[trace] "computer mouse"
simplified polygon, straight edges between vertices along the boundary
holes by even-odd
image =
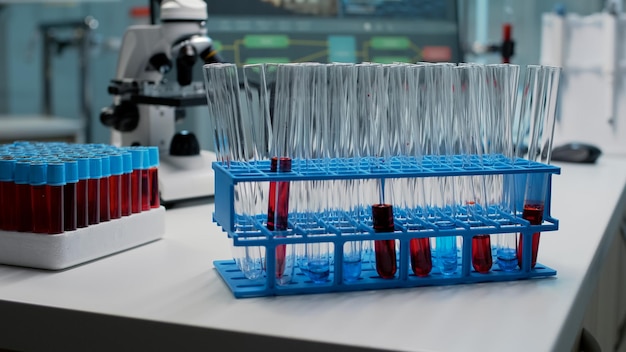
[[[603,152],[596,146],[590,144],[574,142],[571,142],[560,146],[553,147],[551,157],[551,161],[559,161],[577,163],[595,163],[598,158]]]

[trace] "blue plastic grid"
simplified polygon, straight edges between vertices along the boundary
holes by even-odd
[[[426,157],[419,161],[411,158],[393,158],[384,163],[381,159],[292,160],[292,172],[269,173],[270,161],[215,163],[216,185],[214,220],[231,236],[234,246],[264,246],[266,255],[265,272],[274,273],[275,249],[277,245],[320,242],[332,243],[334,260],[327,283],[314,283],[301,273],[295,273],[291,284],[277,285],[273,275],[267,275],[255,280],[246,279],[233,260],[214,261],[216,269],[237,298],[265,296],[348,291],[514,280],[557,275],[556,271],[539,263],[530,268],[532,233],[558,230],[558,221],[550,216],[550,187],[545,201],[543,225],[532,225],[521,217],[492,208],[482,213],[487,215],[459,213],[453,218],[440,211],[414,209],[409,212],[401,209],[394,209],[395,232],[375,233],[370,222],[357,222],[352,214],[338,213],[332,218],[317,216],[315,231],[298,219],[305,218],[311,222],[311,214],[290,214],[287,231],[269,231],[266,226],[267,215],[245,216],[234,212],[234,185],[243,182],[252,182],[421,177],[514,174],[523,182],[529,173],[559,174],[560,168],[522,159],[509,160],[500,156],[482,164],[478,157],[457,156],[448,158]],[[394,239],[399,241],[397,260],[398,270],[394,279],[383,279],[378,276],[371,261],[364,260],[362,274],[359,280],[352,282],[344,281],[342,271],[343,250],[345,242],[381,240]],[[426,277],[417,277],[411,273],[409,259],[409,243],[412,238],[455,236],[463,238],[459,256],[459,267],[455,275],[443,275],[433,264],[433,271]],[[477,235],[519,233],[523,236],[522,267],[513,271],[501,271],[496,264],[488,274],[473,271],[471,261],[471,238]],[[444,228],[437,225],[442,220],[455,225]],[[552,180],[548,177],[549,187]]]

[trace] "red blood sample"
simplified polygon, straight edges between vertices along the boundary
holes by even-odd
[[[423,277],[429,275],[432,269],[432,262],[430,242],[429,238],[417,238],[410,240],[410,250],[411,266],[413,271],[415,275]]]
[[[109,197],[110,215],[110,219],[119,219],[122,215],[121,191],[122,191],[121,175],[111,175],[109,178]]]
[[[270,192],[268,210],[268,221],[267,226],[270,231],[283,231],[287,230],[288,226],[289,188],[289,182],[270,182]],[[275,250],[276,260],[276,277],[280,278],[284,275],[286,254],[286,245],[277,245]],[[277,168],[281,172],[291,172],[291,159],[287,157],[281,157],[280,160],[274,156],[271,160],[270,172],[276,172]]]
[[[159,208],[160,204],[159,190],[158,183],[158,167],[151,167],[149,170],[150,188],[151,192],[150,197],[150,208]]]
[[[151,191],[151,184],[149,174],[149,169],[141,169],[141,207],[141,211],[147,211],[151,209],[150,201]]]
[[[87,227],[89,223],[88,218],[88,194],[89,164],[89,159],[83,156],[77,157],[78,169],[78,181],[76,185],[76,222],[77,228],[82,228]]]
[[[71,183],[67,183],[64,188],[64,231],[73,231],[77,229],[77,185],[76,181]]]
[[[80,179],[76,185],[76,205],[77,213],[76,218],[77,228],[82,228],[87,227],[89,223],[88,218],[88,179]]]
[[[141,203],[142,199],[142,186],[141,169],[134,169],[132,173],[131,182],[131,213],[140,213],[142,209]]]
[[[489,272],[492,266],[492,258],[490,236],[488,235],[480,235],[472,237],[472,264],[475,270],[480,273],[485,273]]]
[[[132,172],[124,173],[121,177],[121,196],[122,216],[128,216],[132,214],[131,208],[131,204],[132,194],[131,190],[132,176]]]
[[[392,240],[378,240],[374,241],[375,248],[376,270],[381,278],[389,279],[394,277],[397,269],[396,259],[395,240],[391,239]],[[393,211],[392,205],[388,204],[374,204],[372,207],[373,226],[376,233],[394,232]]]
[[[46,186],[47,185],[43,184],[41,185],[32,185],[31,190],[31,198],[33,213],[33,233],[49,233],[49,217]]]
[[[159,152],[158,147],[153,146],[149,147],[149,155],[150,165],[149,169],[150,191],[150,208],[158,208],[160,205],[158,178]]]
[[[0,230],[11,231],[15,231],[17,228],[17,222],[15,221],[16,215],[16,208],[14,207],[16,195],[16,192],[14,180],[14,173],[16,162],[11,156],[4,156],[0,156]]]
[[[17,219],[17,231],[22,232],[32,232],[33,222],[32,218],[31,199],[31,186],[28,184],[16,184],[16,207],[20,215]]]
[[[64,232],[64,214],[65,204],[64,200],[66,180],[66,167],[64,162],[54,162],[47,165],[47,176],[46,193],[48,212],[49,216],[48,231],[49,234],[58,234]]]
[[[110,167],[110,158],[107,154],[101,157],[102,165],[102,176],[99,180],[100,186],[100,222],[106,222],[110,220],[110,200],[109,177],[111,176]]]
[[[530,203],[524,205],[524,208],[522,216],[525,220],[529,221],[531,225],[540,225],[543,221],[544,204],[539,203]],[[538,232],[533,234],[532,239],[532,249],[531,268],[534,268],[536,264],[539,242],[540,238],[540,233]],[[523,240],[523,236],[520,235],[517,253],[518,262],[521,268],[522,266],[522,256]]]
[[[123,173],[121,176],[121,193],[120,197],[121,203],[121,216],[128,216],[132,214],[131,209],[132,209],[131,205],[132,191],[131,193],[132,173],[132,154],[128,152],[122,154],[123,162]]]
[[[64,232],[64,186],[58,186],[46,185],[46,196],[48,201],[46,206],[48,207],[49,220],[48,233],[51,234],[58,234]]]
[[[130,149],[132,156],[132,165],[131,188],[131,213],[140,213],[142,210],[142,192],[143,188],[142,179],[142,172],[144,160],[144,152],[142,148],[138,147]]]
[[[100,184],[99,179],[91,179],[91,177],[88,181],[88,224],[92,225],[100,223]]]

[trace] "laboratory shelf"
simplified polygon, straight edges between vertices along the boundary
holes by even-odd
[[[394,158],[383,160],[379,158],[357,159],[292,160],[290,172],[270,172],[270,160],[217,162],[212,165],[215,172],[215,208],[212,219],[225,231],[235,247],[263,248],[264,257],[262,265],[264,274],[256,279],[247,279],[233,259],[214,261],[215,268],[236,298],[398,288],[505,281],[555,276],[557,271],[539,263],[531,267],[532,246],[534,234],[559,230],[559,221],[550,215],[550,203],[552,174],[560,174],[560,168],[519,158],[511,159],[498,156],[488,159],[465,155],[452,157]],[[332,213],[289,213],[287,227],[282,231],[269,231],[267,224],[267,214],[243,214],[235,211],[235,189],[239,183],[254,182],[292,182],[318,180],[383,179],[467,176],[472,175],[504,175],[502,180],[510,185],[504,188],[521,195],[527,180],[545,180],[547,187],[542,223],[534,225],[523,219],[521,213],[523,197],[517,197],[518,211],[508,210],[493,206],[482,208],[478,205],[456,207],[453,212],[449,208],[405,209],[398,207],[393,210],[393,232],[375,232],[372,222],[370,209],[365,207],[351,211],[336,211]],[[301,246],[309,243],[329,243],[332,258],[329,277],[321,282],[314,282],[296,268],[287,284],[278,282],[272,273],[276,271],[276,249],[280,246]],[[472,239],[477,235],[518,236],[521,240],[521,266],[513,270],[501,270],[494,257],[492,268],[486,273],[479,273],[472,268]],[[444,274],[438,269],[436,248],[432,249],[432,271],[426,276],[415,276],[411,268],[409,248],[412,239],[455,236],[459,247],[456,273]],[[375,269],[372,243],[378,240],[396,240],[396,270],[394,278],[380,278]],[[344,244],[356,241],[365,244],[361,275],[357,280],[344,280],[343,268]]]

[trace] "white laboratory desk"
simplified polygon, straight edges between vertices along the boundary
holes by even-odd
[[[626,159],[602,156],[596,165],[561,164],[562,174],[553,177],[552,215],[560,220],[560,231],[542,234],[538,261],[558,270],[557,277],[508,282],[261,298],[235,299],[212,266],[212,260],[230,258],[230,247],[226,236],[211,220],[212,204],[195,204],[167,210],[166,233],[162,240],[61,272],[50,272],[0,265],[0,347],[19,350],[194,350],[321,351],[391,350],[401,351],[569,351],[576,339],[602,263],[625,209]]]

